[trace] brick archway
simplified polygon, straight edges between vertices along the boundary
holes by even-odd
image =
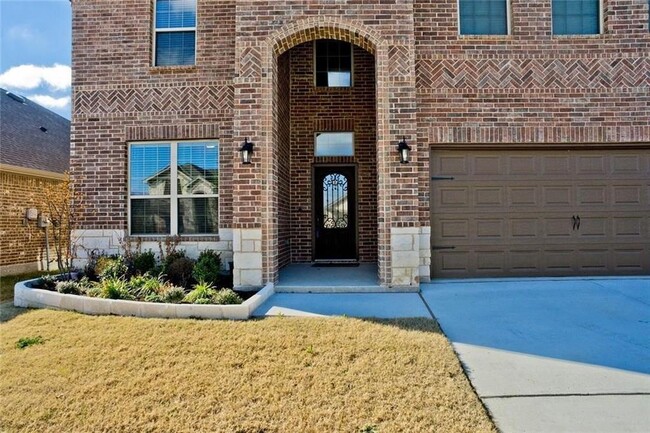
[[[276,57],[297,45],[318,39],[334,39],[348,42],[360,47],[376,56],[377,47],[381,45],[383,40],[379,34],[367,26],[338,17],[312,17],[292,23],[277,31],[269,37],[269,42]]]
[[[266,35],[249,33],[236,40],[236,59],[234,137],[236,146],[247,137],[256,143],[255,159],[251,165],[234,164],[233,177],[234,214],[233,219],[234,237],[235,285],[260,285],[278,280],[280,241],[278,235],[279,210],[281,197],[278,179],[281,168],[278,163],[278,114],[277,93],[279,56],[296,46],[317,39],[335,39],[352,43],[375,55],[375,75],[377,196],[377,251],[380,283],[386,287],[399,286],[418,287],[418,251],[408,251],[408,257],[400,251],[401,262],[395,265],[395,255],[390,246],[404,235],[412,241],[417,230],[417,173],[414,169],[416,160],[408,167],[399,164],[394,145],[399,137],[416,137],[414,85],[415,81],[412,34],[405,39],[404,34],[385,34],[364,24],[333,16],[311,16],[284,25]],[[246,250],[243,242],[237,242],[246,238],[257,241],[255,251]],[[414,250],[417,242],[408,243]],[[232,158],[238,159],[235,151]]]

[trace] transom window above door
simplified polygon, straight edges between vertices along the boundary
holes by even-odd
[[[353,62],[352,47],[351,43],[335,40],[322,39],[314,41],[315,57],[315,83],[317,87],[352,87],[352,66]]]
[[[354,136],[353,132],[319,132],[315,134],[315,156],[319,157],[338,156],[354,156]]]

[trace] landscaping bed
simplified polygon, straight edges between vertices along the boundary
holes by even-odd
[[[114,431],[129,432],[237,432],[241,433],[334,432],[496,432],[495,428],[467,380],[450,345],[433,320],[418,319],[378,321],[347,318],[309,319],[280,317],[240,322],[225,321],[167,320],[106,316],[89,316],[60,311],[19,309],[19,315],[0,326],[0,354],[4,368],[0,380],[0,395],[4,396],[0,411],[0,430],[10,432]]]
[[[55,275],[45,275],[40,278],[17,283],[14,290],[14,305],[21,307],[52,308],[68,310],[91,314],[108,314],[143,317],[223,319],[248,319],[256,308],[274,293],[271,284],[259,291],[233,291],[231,276],[223,273],[219,254],[207,249],[201,253],[197,260],[190,259],[181,251],[173,251],[161,256],[159,261],[152,252],[112,256],[94,255],[83,270]]]

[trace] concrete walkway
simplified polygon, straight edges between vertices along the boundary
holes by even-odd
[[[503,433],[538,432],[603,433],[650,432],[650,278],[564,279],[477,280],[471,281],[442,281],[422,286],[422,294],[457,352],[475,388]]]

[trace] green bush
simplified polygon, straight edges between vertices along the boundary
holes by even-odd
[[[102,280],[95,286],[99,288],[98,295],[100,297],[110,299],[117,299],[132,300],[136,298],[130,293],[128,287],[128,283],[124,279],[118,278],[107,278]]]
[[[82,288],[78,281],[70,280],[66,280],[60,281],[56,284],[56,290],[60,293],[65,294],[81,295],[83,292]]]
[[[132,263],[133,269],[136,274],[142,275],[148,273],[152,273],[156,266],[156,261],[155,254],[150,250],[147,251],[134,253],[132,256]]]
[[[214,294],[211,301],[215,304],[226,305],[242,304],[243,300],[238,294],[231,289],[223,288]]]
[[[219,281],[222,263],[220,254],[211,249],[201,252],[195,265],[193,271],[193,276],[196,281],[204,281],[215,285],[219,283]]]
[[[194,262],[192,259],[185,257],[179,257],[169,264],[166,270],[167,279],[173,284],[179,286],[186,288],[190,286],[192,279],[192,274],[194,266]]]
[[[168,269],[171,264],[172,263],[178,259],[187,257],[185,251],[183,250],[174,250],[165,256],[162,262],[162,270],[166,273]]]
[[[126,277],[128,273],[128,267],[123,256],[115,256],[111,257],[99,257],[95,271],[97,276],[101,279],[117,279]]]
[[[38,285],[43,289],[52,291],[56,290],[57,281],[55,276],[51,275],[43,275],[39,280]]]
[[[209,283],[204,282],[200,282],[194,286],[193,290],[188,293],[183,299],[183,303],[211,303],[211,298],[217,293],[213,286]],[[204,302],[207,300],[209,302]]]
[[[185,296],[185,292],[183,288],[171,285],[167,285],[162,293],[163,301],[169,303],[178,303],[182,302],[182,301]]]
[[[161,276],[155,277],[148,274],[132,276],[127,285],[127,289],[135,298],[144,299],[151,295],[160,295],[165,284]]]

